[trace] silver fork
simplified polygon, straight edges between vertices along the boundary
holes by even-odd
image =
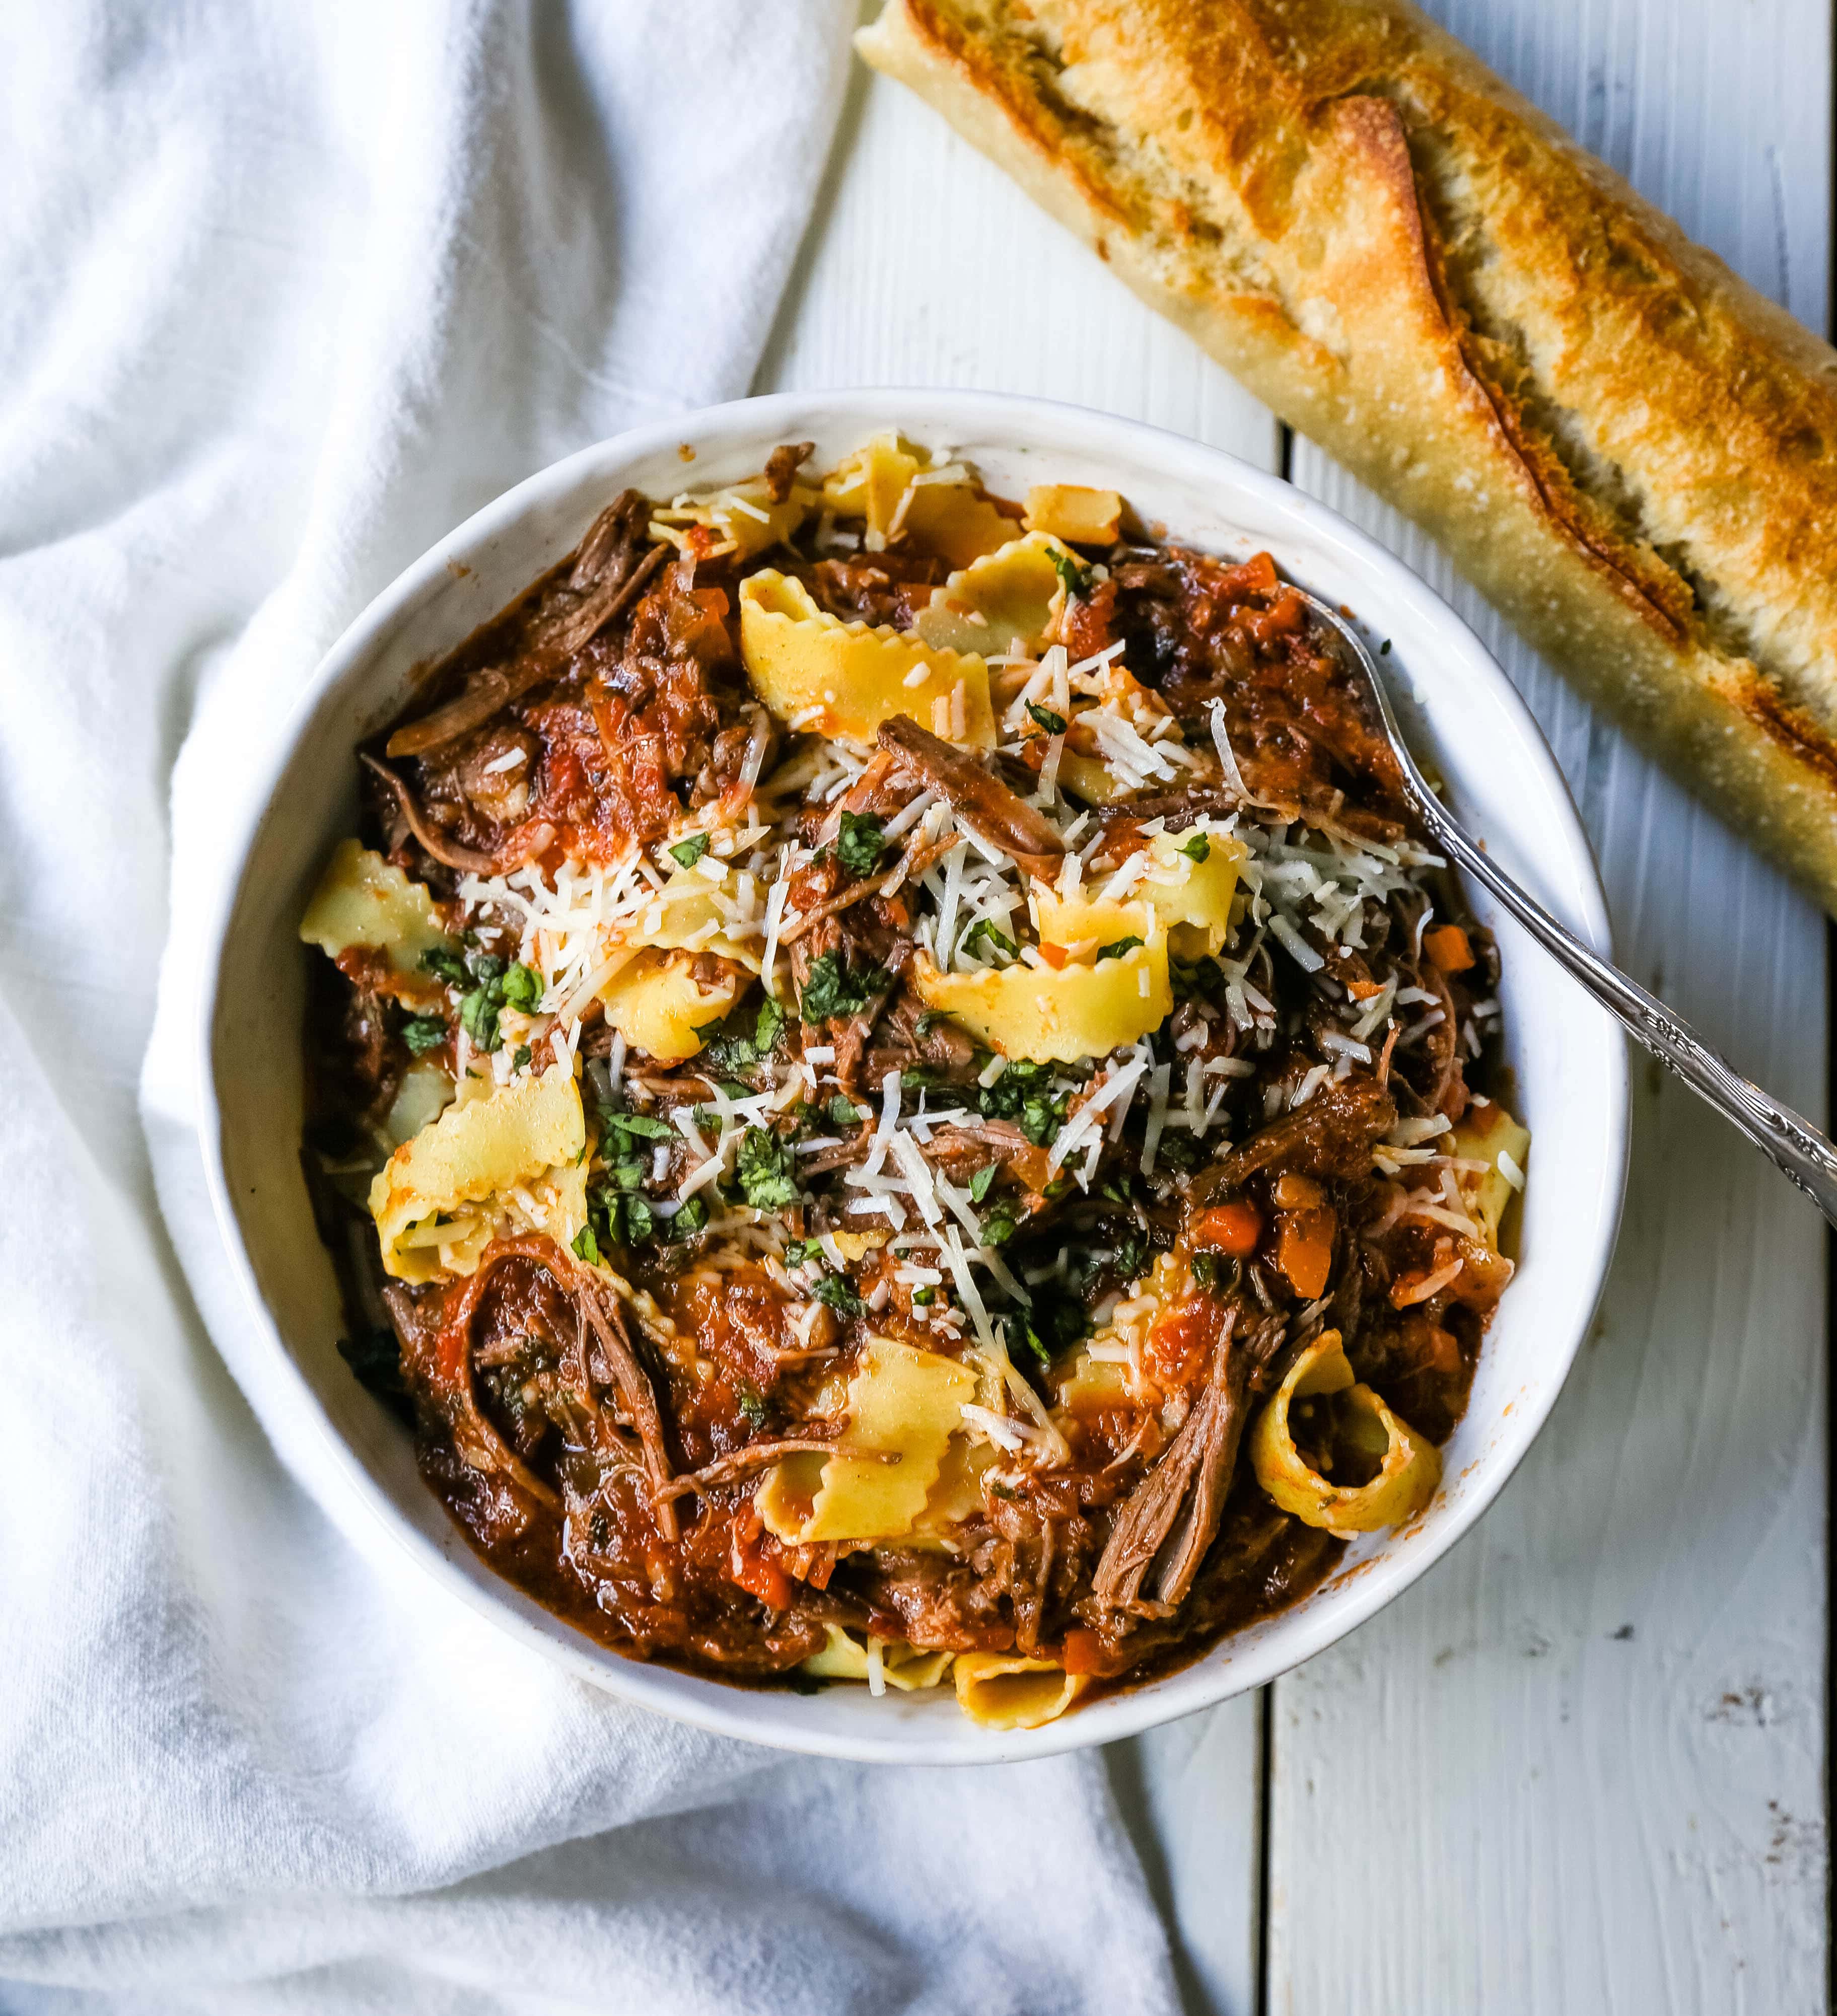
[[[1594,953],[1530,896],[1471,839],[1441,803],[1417,766],[1403,738],[1377,661],[1365,643],[1334,609],[1316,596],[1299,591],[1365,679],[1403,777],[1405,794],[1435,844],[1460,868],[1485,887],[1578,982],[1620,1020],[1645,1049],[1731,1122],[1814,1203],[1828,1222],[1837,1226],[1837,1148],[1820,1130],[1747,1079],[1698,1038],[1680,1018],[1624,974]]]

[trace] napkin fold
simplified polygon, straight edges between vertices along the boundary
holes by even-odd
[[[203,1191],[192,1049],[200,942],[261,757],[331,639],[402,566],[495,493],[560,455],[636,422],[744,393],[812,201],[843,93],[852,7],[841,0],[531,5],[352,0],[63,0],[0,23],[0,1042],[13,1060],[0,1111],[0,1355],[9,1431],[0,1470],[0,2010],[383,2011],[1160,2011],[1174,2005],[1165,1940],[1094,1757],[958,1772],[821,1765],[703,1735],[619,1705],[499,1634],[371,1541],[254,1355]]]

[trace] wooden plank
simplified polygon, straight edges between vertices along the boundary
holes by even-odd
[[[1826,2006],[1824,1233],[1811,1210],[1691,1096],[1654,1067],[1638,1071],[1629,1211],[1606,1304],[1545,1435],[1477,1534],[1403,1600],[1277,1687],[1272,1772],[1269,2008],[1277,2011],[1793,2011]],[[1738,10],[1683,0],[1432,0],[1431,11],[1752,281],[1817,327],[1825,320],[1831,176],[1829,10],[1808,0],[1757,0]],[[1602,862],[1623,960],[1760,1080],[1814,1114],[1826,1110],[1826,938],[1815,912],[1600,722],[1495,621],[1414,534],[1304,444],[1293,461],[1295,480],[1376,532],[1453,599],[1500,656],[1544,725],[1578,796]]]
[[[1277,466],[1277,431],[1268,413],[1180,333],[1153,314],[918,100],[885,81],[858,70],[820,205],[756,382],[758,391],[865,385],[953,386],[1031,393],[1133,416],[1228,449],[1267,469]],[[1255,1980],[1261,1777],[1260,1699],[1248,1697],[1114,1752],[1111,1780],[1171,1928],[1183,1988],[1194,2011],[1248,2009]]]

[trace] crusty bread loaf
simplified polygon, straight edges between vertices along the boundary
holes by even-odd
[[[1276,411],[1426,528],[1520,631],[1710,803],[1837,914],[1837,353],[1748,287],[1403,0],[892,0],[858,41],[867,60],[917,90]]]

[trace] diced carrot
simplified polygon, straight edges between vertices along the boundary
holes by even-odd
[[[1313,1301],[1324,1291],[1332,1266],[1334,1218],[1331,1211],[1309,1210],[1284,1219],[1278,1235],[1276,1261],[1298,1294]]]
[[[1356,980],[1347,982],[1348,992],[1354,999],[1367,1000],[1374,998],[1383,991],[1381,985],[1375,981]]]
[[[1234,1258],[1244,1258],[1254,1251],[1262,1230],[1262,1219],[1255,1207],[1246,1201],[1238,1201],[1201,1212],[1193,1222],[1189,1242],[1195,1250],[1221,1252]]]
[[[1445,974],[1455,974],[1468,970],[1476,963],[1467,932],[1457,924],[1446,924],[1428,931],[1424,935],[1423,947],[1431,962]]]
[[[1066,949],[1054,944],[1042,942],[1039,948],[1043,959],[1049,967],[1056,971],[1063,970],[1067,963],[1068,956]]]
[[[790,1579],[776,1562],[750,1550],[743,1550],[737,1542],[732,1550],[726,1571],[728,1579],[775,1611],[789,1607],[791,1594]]]
[[[1090,1674],[1097,1670],[1102,1663],[1103,1651],[1102,1641],[1097,1632],[1082,1627],[1073,1627],[1065,1633],[1061,1657],[1062,1669],[1070,1675]]]

